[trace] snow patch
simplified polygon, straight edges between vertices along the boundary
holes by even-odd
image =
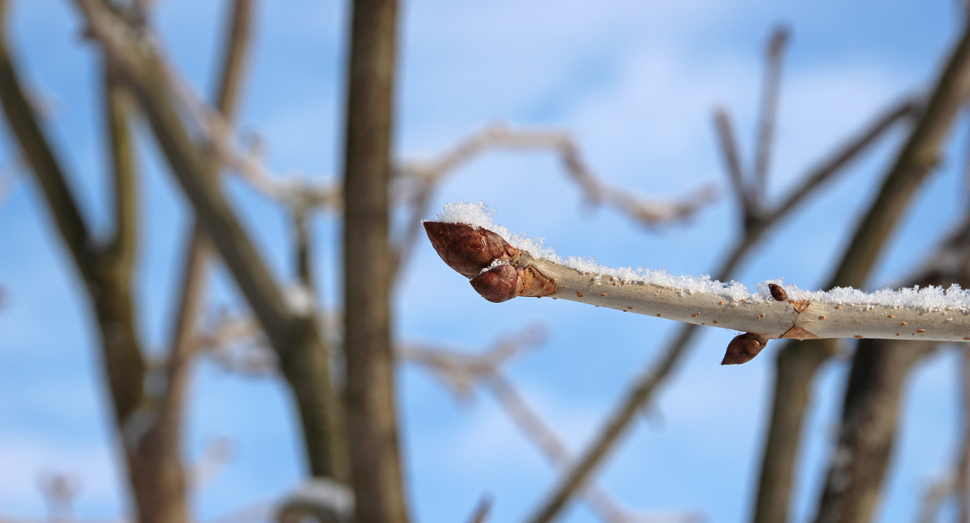
[[[737,301],[765,301],[772,300],[768,284],[773,283],[783,286],[791,301],[808,301],[839,304],[915,308],[931,311],[947,309],[951,310],[970,311],[970,292],[955,284],[947,288],[933,286],[907,288],[896,290],[886,288],[872,293],[848,287],[840,287],[825,291],[813,291],[803,290],[792,284],[782,285],[782,279],[769,280],[756,284],[756,292],[752,293],[745,285],[735,281],[726,283],[714,280],[708,274],[696,277],[672,275],[663,270],[605,267],[588,258],[559,256],[553,248],[545,246],[542,238],[531,239],[525,235],[515,234],[503,226],[494,223],[495,210],[481,201],[477,203],[459,202],[447,204],[437,213],[436,220],[447,223],[460,223],[490,230],[505,238],[513,247],[528,252],[532,257],[557,263],[584,273],[623,281],[651,284],[677,289],[686,293],[709,293]]]
[[[297,284],[289,287],[284,292],[284,297],[287,307],[295,314],[302,317],[309,317],[314,313],[315,307],[313,293],[304,285]]]

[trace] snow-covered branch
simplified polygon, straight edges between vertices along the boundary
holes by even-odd
[[[492,223],[492,212],[483,204],[449,204],[436,220],[424,223],[434,249],[449,266],[470,279],[477,292],[490,301],[501,302],[521,296],[563,299],[632,313],[745,332],[730,343],[724,363],[744,363],[757,355],[769,339],[867,338],[890,339],[904,338],[940,341],[970,341],[970,293],[957,286],[913,288],[866,293],[852,288],[838,288],[825,292],[809,292],[790,285],[783,289],[777,282],[761,282],[754,293],[738,282],[723,283],[706,277],[673,276],[662,270],[610,269],[581,258],[562,259],[555,252]]]

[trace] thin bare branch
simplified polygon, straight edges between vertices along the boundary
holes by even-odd
[[[469,523],[484,523],[488,520],[488,516],[490,512],[493,501],[492,497],[489,495],[485,495],[481,499],[469,519]]]
[[[726,109],[718,107],[714,112],[714,121],[723,160],[741,210],[746,218],[752,211],[752,195],[750,189],[745,181],[738,148],[729,114]]]
[[[193,225],[183,264],[182,283],[173,328],[172,347],[170,351],[167,373],[168,388],[159,423],[167,435],[165,439],[178,439],[181,433],[180,423],[185,385],[191,360],[195,351],[194,334],[202,297],[205,293],[207,264],[213,254],[213,246],[197,222]],[[218,108],[227,120],[231,120],[236,111],[250,39],[249,29],[254,0],[235,0],[233,4],[233,10],[223,60],[222,74],[216,97]],[[218,163],[210,162],[206,175],[214,179],[218,174]]]
[[[774,221],[791,211],[793,207],[805,200],[807,194],[811,192],[832,178],[870,146],[879,138],[885,135],[886,131],[899,122],[904,120],[913,119],[919,115],[920,104],[912,98],[905,98],[880,114],[871,122],[856,136],[849,140],[839,149],[808,174],[802,178],[802,182],[779,204],[768,213],[766,219]]]
[[[397,250],[397,273],[412,251],[421,231],[421,219],[427,215],[434,190],[447,176],[476,157],[489,151],[502,148],[517,150],[546,150],[556,153],[560,158],[568,176],[579,186],[586,200],[597,205],[607,205],[626,215],[631,219],[646,226],[650,226],[686,219],[717,197],[713,186],[702,187],[679,199],[655,199],[633,196],[627,191],[617,189],[600,180],[582,158],[577,144],[569,133],[554,131],[529,131],[494,125],[485,128],[463,140],[431,162],[406,162],[399,170],[398,181],[411,195],[404,198],[410,209],[405,232]]]
[[[114,269],[120,272],[122,278],[129,280],[132,273],[137,246],[138,228],[137,182],[135,170],[136,162],[128,118],[131,102],[123,87],[110,71],[105,71],[106,79],[106,93],[107,123],[114,183],[114,201],[116,225],[115,235],[107,250],[113,261]]]
[[[95,277],[96,269],[97,248],[67,182],[67,177],[41,128],[40,121],[16,73],[9,51],[5,26],[0,23],[0,99],[8,126],[17,141],[21,154],[44,193],[48,209],[58,228],[61,237],[71,252],[74,262],[82,276],[87,280]],[[4,11],[0,5],[0,13]],[[5,18],[0,14],[0,20]]]
[[[143,37],[148,31],[134,32],[116,15],[97,0],[75,0],[89,25],[90,31],[106,52],[110,63],[122,76],[138,101],[172,170],[196,212],[197,219],[218,250],[270,340],[280,359],[280,366],[295,395],[300,412],[309,464],[314,476],[333,476],[340,467],[334,460],[330,428],[333,403],[332,392],[322,378],[329,375],[329,363],[318,328],[304,300],[287,300],[221,190],[219,181],[208,175],[208,157],[196,145],[182,119],[184,112],[175,105],[168,69],[156,47],[157,40]]]
[[[869,294],[853,290],[837,289],[827,294],[811,293],[790,288],[787,294],[791,299],[776,300],[767,292],[767,283],[759,293],[752,293],[736,282],[728,285],[705,278],[674,277],[662,271],[635,272],[592,266],[587,262],[564,264],[512,246],[505,239],[485,228],[491,224],[473,223],[424,222],[429,236],[436,250],[445,262],[467,277],[477,292],[490,301],[501,302],[520,296],[551,297],[627,312],[757,334],[766,339],[880,338],[889,339],[908,338],[939,341],[970,341],[970,294],[957,287],[944,290],[938,287]]]
[[[233,122],[238,111],[243,81],[249,57],[252,38],[252,21],[255,9],[255,0],[233,0],[231,22],[228,31],[222,62],[222,68],[216,98],[215,108],[222,119],[227,122]]]
[[[767,180],[771,152],[773,147],[774,129],[777,117],[777,113],[782,61],[789,37],[789,29],[783,25],[775,28],[766,49],[766,68],[761,102],[758,132],[754,157],[755,161],[752,175],[756,197],[755,204],[762,202],[766,194]]]

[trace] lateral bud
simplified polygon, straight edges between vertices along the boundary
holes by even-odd
[[[729,365],[742,364],[749,361],[759,354],[766,345],[768,341],[767,337],[761,334],[749,332],[737,336],[730,342],[727,348],[726,353],[721,363],[723,365]]]
[[[523,281],[515,267],[508,265],[500,265],[480,274],[471,280],[471,284],[478,293],[487,300],[494,303],[502,303],[518,296],[523,286]]]
[[[505,264],[501,264],[487,271],[483,272],[471,280],[471,284],[478,293],[487,300],[496,303],[500,303],[519,296],[530,297],[537,297],[548,296],[555,293],[558,287],[554,281],[541,273],[532,265],[520,268]]]
[[[787,294],[783,287],[779,285],[773,283],[769,283],[768,285],[770,293],[773,298],[778,301],[786,301],[789,299]]]

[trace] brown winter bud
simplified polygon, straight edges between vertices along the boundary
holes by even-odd
[[[729,343],[726,353],[721,363],[723,365],[743,364],[749,361],[759,354],[767,344],[768,338],[761,334],[748,332],[737,336]]]
[[[543,275],[534,267],[518,268],[508,265],[499,265],[471,279],[471,284],[479,294],[489,301],[497,303],[503,302],[519,296],[532,297],[548,296],[556,292],[557,286],[553,280]]]
[[[468,278],[476,278],[484,268],[489,267],[497,258],[512,264],[518,256],[518,251],[497,234],[484,228],[477,228],[464,224],[436,222],[424,222],[425,229],[432,244],[438,254],[447,265]]]
[[[500,265],[479,275],[471,280],[471,284],[478,293],[487,300],[496,303],[500,303],[519,296],[523,286],[523,279],[519,274],[520,269],[507,265]]]
[[[768,285],[771,295],[775,300],[780,301],[784,301],[788,300],[788,296],[784,288],[779,285],[773,283],[769,283]]]

